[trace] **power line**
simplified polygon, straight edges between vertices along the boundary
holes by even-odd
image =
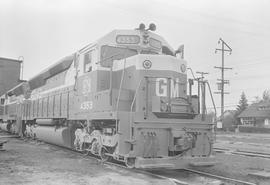
[[[269,63],[269,62],[270,57],[266,57],[262,58],[256,58],[244,60],[245,59],[239,60],[242,61],[246,62],[251,61],[255,61],[257,62],[253,62],[238,64],[234,65],[234,66],[239,67],[253,65],[265,63]],[[269,61],[265,61],[266,60],[267,60]],[[237,61],[239,61],[238,59]],[[261,62],[258,62],[259,61]]]
[[[251,31],[251,29],[241,29],[237,27],[233,26],[229,28],[222,25],[215,24],[205,23],[205,21],[199,21],[196,22],[193,20],[198,20],[196,19],[191,20],[186,18],[188,18],[191,16],[182,16],[181,18],[182,22],[183,20],[189,23],[198,24],[196,25],[200,24],[204,26],[212,27],[220,29],[225,30],[236,32],[241,32],[252,36],[263,37],[268,36],[268,33],[264,31],[266,30],[261,30],[254,32]],[[226,18],[221,18],[223,17],[217,18],[213,15],[205,15],[205,13],[198,12],[190,10],[191,9],[186,9],[182,7],[181,8],[182,10],[186,10],[187,13],[191,12],[191,14],[195,14],[200,15],[201,18],[203,14],[203,16],[208,18],[206,19],[209,20],[209,18],[213,18],[217,21],[220,22],[220,19],[226,20]],[[233,19],[234,18],[227,18],[230,23],[235,22],[234,24],[239,25],[240,22],[240,24],[249,25],[258,28],[258,26],[255,26],[254,23],[246,23],[242,21]],[[176,17],[170,17],[170,20],[175,19],[180,18]],[[205,19],[204,17],[203,19]],[[265,26],[264,24],[263,26]]]
[[[241,76],[237,75],[228,77],[227,79],[232,80],[240,81],[250,79],[255,80],[259,80],[263,78],[270,78],[270,74],[266,74],[262,73],[263,74],[252,75],[254,74],[249,74],[239,75]],[[212,77],[207,79],[210,81],[216,80],[216,77]],[[249,71],[248,69],[247,71]],[[257,86],[256,88],[258,88]]]
[[[224,107],[236,107],[240,104],[233,104],[231,105],[224,105]],[[220,106],[218,107],[206,107],[206,109],[211,109],[218,108],[216,109],[222,108]],[[254,103],[254,101],[252,102],[253,101],[247,103],[250,104]]]
[[[263,57],[265,58],[260,58],[250,59],[246,60],[242,59],[240,61],[245,61],[243,62],[250,61],[255,61],[257,62],[253,62],[238,64],[232,64],[234,65],[234,69],[237,68],[237,71],[242,71],[242,70],[246,71],[249,68],[254,66],[252,65],[257,65],[262,64],[269,63],[270,57]],[[218,74],[216,73],[210,73],[213,74]],[[239,61],[238,59],[236,60]],[[265,61],[266,60],[268,61]]]

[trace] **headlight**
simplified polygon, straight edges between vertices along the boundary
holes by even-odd
[[[162,100],[159,101],[161,101],[160,104],[160,111],[163,112],[167,112],[168,110],[168,105],[166,101]]]

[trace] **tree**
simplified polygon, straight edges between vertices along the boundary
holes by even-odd
[[[237,104],[237,109],[236,109],[239,114],[243,111],[248,107],[248,101],[244,92],[242,92],[239,102],[238,106]]]
[[[262,99],[264,102],[270,102],[270,91],[268,90],[266,90],[263,92]]]
[[[239,104],[237,105],[236,112],[234,116],[235,120],[236,120],[237,124],[240,124],[240,122],[238,118],[236,117],[239,115],[248,107],[248,101],[244,92],[243,91],[240,97]]]
[[[262,97],[258,96],[255,96],[254,99],[256,99],[252,102],[255,103],[270,102],[270,90],[264,90],[264,93],[263,91]]]

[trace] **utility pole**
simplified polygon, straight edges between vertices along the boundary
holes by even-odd
[[[221,81],[217,83],[219,87],[218,88],[219,92],[214,92],[217,94],[221,94],[221,118],[223,121],[224,107],[224,94],[229,94],[226,92],[224,92],[224,86],[225,84],[229,84],[229,80],[225,80],[224,77],[225,68],[226,69],[231,69],[233,68],[224,67],[224,56],[225,52],[229,52],[231,55],[232,50],[228,44],[223,40],[220,38],[218,42],[218,44],[222,43],[222,48],[217,48],[215,49],[215,53],[217,53],[217,51],[221,51],[222,53],[222,66],[220,67],[216,67],[215,65],[215,68],[217,68],[221,70],[221,79],[218,79],[218,81]],[[226,50],[225,48],[226,46]]]

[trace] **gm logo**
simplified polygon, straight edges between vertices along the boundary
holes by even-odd
[[[170,81],[166,78],[157,78],[156,81],[156,95],[158,96],[162,96],[167,97],[168,95],[168,89],[169,91],[168,86],[170,82],[170,96],[173,98],[179,97],[179,82],[180,82],[179,78],[173,79],[170,80]]]

